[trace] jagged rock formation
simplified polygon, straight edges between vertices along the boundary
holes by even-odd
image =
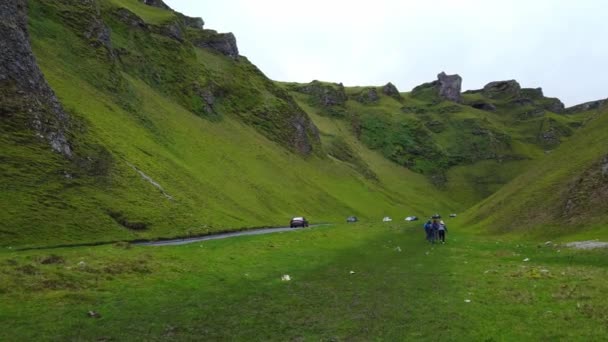
[[[444,100],[460,103],[461,101],[461,90],[462,78],[458,75],[448,75],[444,72],[437,75],[438,80],[423,84],[416,87],[412,90],[412,95],[416,97],[423,98],[437,102]]]
[[[602,100],[592,101],[573,106],[566,109],[565,108],[565,113],[568,114],[573,114],[591,110],[599,109],[603,106],[608,104],[608,99],[606,99]]]
[[[396,98],[397,99],[401,99],[401,95],[400,95],[399,91],[395,85],[390,82],[387,83],[387,84],[383,86],[382,91],[385,95]]]
[[[204,33],[195,38],[193,42],[195,46],[202,48],[208,48],[216,51],[233,59],[237,59],[239,55],[239,52],[235,36],[231,33],[218,33],[212,30],[203,30]]]
[[[514,80],[510,80],[506,81],[497,81],[491,82],[485,85],[481,93],[486,97],[490,99],[501,99],[513,97],[519,99],[520,95],[521,88],[518,82]]]
[[[293,90],[309,95],[312,95],[315,100],[324,107],[343,106],[347,100],[347,96],[342,83],[337,84],[325,84],[319,81],[315,80],[308,84],[300,86],[296,86]]]
[[[356,97],[356,101],[366,104],[378,102],[380,98],[377,92],[376,88],[373,88],[369,87],[371,88],[366,88]]]
[[[47,83],[37,64],[30,45],[27,27],[27,7],[26,0],[0,1],[0,52],[0,94],[1,104],[0,117],[4,125],[11,120],[15,124],[28,126],[38,136],[47,140],[50,144],[53,150],[62,154],[67,157],[72,157],[72,149],[68,140],[68,129],[70,120],[52,90]],[[104,38],[106,34],[101,30],[97,32]],[[12,126],[13,129],[26,128]]]
[[[462,79],[458,74],[452,75],[448,75],[444,73],[446,72],[442,72],[436,77],[438,78],[437,85],[438,93],[440,98],[450,101],[457,102],[461,102],[461,91]]]

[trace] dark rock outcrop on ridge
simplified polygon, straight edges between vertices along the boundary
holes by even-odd
[[[519,98],[520,94],[521,88],[518,82],[514,80],[510,80],[506,81],[497,81],[491,82],[485,85],[482,92],[484,96],[491,99],[508,98],[510,97]]]
[[[395,85],[390,82],[383,86],[382,91],[385,95],[393,97],[399,99],[401,98],[399,91]]]
[[[446,100],[456,102],[461,102],[461,91],[462,79],[458,74],[452,75],[448,75],[444,73],[446,72],[442,72],[437,75],[438,80],[437,82],[437,86],[439,97]]]
[[[592,101],[584,103],[567,108],[563,111],[567,114],[573,114],[586,111],[598,109],[603,106],[608,104],[608,99],[604,99],[602,100]]]
[[[68,140],[68,129],[70,120],[47,82],[38,66],[30,45],[27,27],[27,0],[0,1],[0,56],[0,98],[1,102],[0,119],[6,122],[10,120],[15,121],[17,126],[23,125],[27,127],[13,127],[17,129],[32,129],[38,137],[47,140],[53,150],[67,157],[72,157],[72,149]],[[99,33],[103,41],[104,34],[102,29]],[[24,118],[24,122],[20,122],[18,118]]]
[[[194,45],[201,48],[208,48],[216,51],[220,53],[233,59],[237,59],[239,55],[239,52],[237,44],[236,39],[233,33],[218,33],[212,30],[204,30],[204,34],[197,38],[193,41]]]
[[[295,87],[294,90],[308,95],[312,95],[316,101],[324,107],[343,106],[347,100],[347,96],[345,92],[344,87],[341,83],[336,85],[330,84],[325,84],[319,81],[315,80],[310,83],[305,85]]]
[[[366,88],[356,97],[356,101],[366,104],[375,103],[379,101],[379,96],[377,92],[376,88],[373,88],[369,87],[371,88]]]

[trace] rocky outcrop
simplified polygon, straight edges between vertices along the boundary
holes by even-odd
[[[563,205],[562,218],[572,223],[583,222],[596,215],[608,212],[608,154],[594,163],[570,183],[566,193],[566,198]]]
[[[401,95],[400,95],[399,91],[395,85],[390,82],[383,86],[382,91],[385,95],[398,99],[401,99]]]
[[[132,12],[124,8],[118,8],[112,12],[113,16],[114,16],[120,21],[133,28],[147,29],[146,23],[138,16]]]
[[[570,107],[564,110],[566,111],[563,111],[567,114],[573,114],[598,109],[603,106],[608,105],[608,99],[603,99],[605,100],[600,100],[588,102]]]
[[[309,118],[304,115],[294,115],[291,120],[291,124],[294,129],[294,133],[292,136],[292,145],[296,150],[300,154],[306,155],[310,154],[313,150],[313,145],[311,140],[319,140],[319,133],[317,128],[312,122]],[[309,134],[313,136],[311,138]]]
[[[492,99],[502,99],[514,97],[519,98],[520,94],[521,88],[518,82],[514,80],[510,80],[506,81],[499,81],[491,82],[484,86],[482,93],[486,97]]]
[[[154,7],[170,10],[170,8],[169,6],[165,4],[163,0],[141,0],[139,1],[147,5]]]
[[[33,130],[37,136],[46,140],[53,150],[67,157],[72,157],[72,149],[68,140],[69,117],[65,112],[52,90],[47,83],[35,60],[29,41],[29,35],[27,29],[27,7],[26,0],[0,1],[0,56],[0,94],[2,102],[1,120],[16,120],[20,117],[24,117],[27,128]]]
[[[378,102],[380,98],[379,97],[376,88],[366,88],[356,97],[356,101],[366,104],[374,103]]]
[[[544,98],[544,96],[542,88],[538,87],[539,88],[521,88],[520,93],[521,97],[536,100]]]
[[[543,108],[545,109],[559,114],[564,112],[565,108],[564,104],[559,99],[555,98],[544,98]]]
[[[306,85],[299,85],[294,87],[293,90],[309,95],[313,96],[316,102],[324,107],[343,106],[347,100],[347,96],[342,83],[338,84],[325,84],[319,81],[315,80]]]
[[[109,27],[104,23],[100,16],[94,15],[89,22],[88,26],[84,32],[84,36],[89,40],[93,43],[91,44],[105,47],[109,54],[113,55],[113,51],[111,39],[111,31]]]
[[[461,102],[461,91],[462,79],[458,74],[452,75],[448,75],[444,73],[446,72],[442,72],[436,77],[438,78],[437,85],[438,93],[440,98],[450,101],[457,102]]]
[[[239,52],[235,36],[231,33],[218,33],[212,30],[203,30],[203,33],[199,37],[195,38],[193,42],[195,46],[202,48],[206,48],[214,50],[220,53],[233,59],[237,59],[239,55]]]
[[[203,29],[205,24],[203,19],[199,17],[189,17],[178,13],[178,17],[180,17],[182,22],[184,26],[196,29]]]

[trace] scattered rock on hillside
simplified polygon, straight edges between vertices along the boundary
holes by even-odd
[[[138,0],[141,2],[147,5],[154,7],[170,10],[170,8],[169,6],[165,4],[163,0]]]
[[[72,149],[68,140],[67,135],[70,119],[63,109],[53,91],[47,83],[35,60],[29,41],[29,35],[27,29],[27,5],[26,0],[0,1],[0,63],[0,94],[7,99],[12,99],[8,104],[3,101],[3,107],[0,113],[1,117],[11,117],[23,114],[29,122],[30,127],[36,135],[47,140],[50,144],[53,150],[62,154],[67,157],[72,157]]]
[[[399,99],[401,98],[399,91],[395,85],[390,82],[383,86],[382,91],[385,95]]]
[[[458,74],[452,75],[448,75],[444,73],[446,72],[441,72],[438,76],[437,87],[439,96],[443,99],[455,102],[461,102],[461,89],[462,79]]]
[[[520,97],[521,88],[518,82],[514,80],[510,80],[506,81],[499,81],[491,82],[484,86],[482,93],[485,97],[494,99],[499,98]]]
[[[366,88],[355,98],[358,102],[366,104],[378,102],[379,101],[379,97],[376,88]]]

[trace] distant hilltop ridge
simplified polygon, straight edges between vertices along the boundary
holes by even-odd
[[[596,109],[608,104],[608,99],[604,99],[578,104],[567,108],[559,98],[545,96],[541,87],[533,88],[524,88],[515,80],[492,81],[480,89],[462,91],[462,77],[457,74],[449,75],[444,72],[440,72],[435,81],[424,83],[415,87],[411,91],[411,95],[416,98],[437,103],[441,101],[449,101],[486,111],[495,111],[499,102],[504,105],[505,101],[510,107],[537,107],[535,112],[529,112],[533,116],[538,116],[545,110],[559,114],[573,114]],[[306,85],[295,82],[290,82],[292,89],[310,95],[314,94],[325,107],[330,107],[343,104],[347,98],[344,85],[340,83],[325,82],[314,80]],[[397,100],[402,100],[401,93],[393,83],[389,82],[381,87],[366,86],[354,100],[363,103],[374,103],[378,101],[378,91]],[[462,94],[474,95],[475,100],[464,100]]]
[[[566,108],[560,99],[553,97],[545,97],[542,88],[523,88],[515,79],[489,82],[481,89],[464,91],[464,94],[481,94],[485,100],[511,100],[514,106],[534,105],[535,100],[543,102],[538,110],[547,110],[560,114],[572,114],[601,107],[608,102],[608,99],[597,100],[576,105]],[[197,28],[206,33],[192,41],[196,46],[213,49],[236,60],[239,54],[236,38],[233,33],[218,33],[213,30],[203,29],[205,21],[201,18],[189,17],[173,10],[162,0],[138,0],[147,5],[172,11],[182,20],[185,27]],[[463,103],[462,96],[462,77],[457,74],[449,75],[442,71],[437,76],[437,80],[419,85],[412,89],[412,94],[424,97],[435,97],[437,102],[443,100],[469,105],[477,109],[492,111],[496,110],[496,106],[490,101],[481,101],[470,103]],[[346,100],[346,95],[338,89],[331,89],[334,87],[325,87],[321,96],[327,101],[326,105],[339,104]],[[378,99],[375,87],[367,87],[357,100],[364,103],[373,103]],[[389,82],[380,90],[387,95],[399,98],[399,92],[393,83]],[[172,25],[168,28],[169,35],[179,39],[183,36],[179,26]],[[306,86],[301,90],[305,92],[318,91],[320,82],[314,87]]]

